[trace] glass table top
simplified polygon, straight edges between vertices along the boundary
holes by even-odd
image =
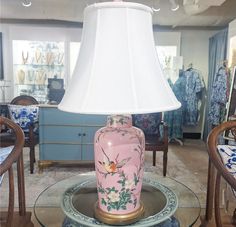
[[[50,186],[40,193],[38,197],[35,202],[34,209],[35,216],[38,222],[41,226],[45,226],[49,227],[56,226],[62,226],[65,220],[66,216],[63,211],[61,207],[64,192],[75,185],[79,184],[92,177],[95,177],[95,172],[87,172],[89,173],[79,174],[60,181]],[[178,199],[178,207],[175,213],[174,212],[174,217],[180,222],[180,226],[192,226],[197,220],[200,214],[200,204],[198,199],[194,192],[187,187],[183,184],[171,178],[159,176],[155,174],[151,173],[145,173],[144,178],[152,180],[150,181],[155,181],[173,191],[176,195]],[[81,207],[87,207],[87,212],[88,216],[92,216],[93,209],[91,209],[89,204],[92,204],[94,199],[96,200],[95,196],[90,196],[90,195],[81,200]],[[185,212],[187,208],[188,212]]]

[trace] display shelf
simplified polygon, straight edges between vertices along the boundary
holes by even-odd
[[[36,41],[31,41],[13,40],[13,61],[14,83],[14,89],[15,96],[24,94],[32,96],[37,99],[40,103],[47,103],[48,99],[48,91],[47,87],[48,83],[48,79],[53,78],[64,79],[65,75],[65,71],[64,57],[65,51],[64,42],[58,42]]]

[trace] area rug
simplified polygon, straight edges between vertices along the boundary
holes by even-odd
[[[51,167],[47,168],[40,174],[36,164],[34,174],[30,174],[29,167],[29,159],[28,150],[24,148],[24,159],[25,177],[26,199],[26,207],[33,207],[34,203],[38,196],[44,189],[53,184],[63,179],[68,178],[79,173],[84,173],[90,171],[94,171],[94,168],[64,167]],[[168,153],[168,171],[167,176],[179,181],[184,184],[192,190],[198,196],[201,206],[203,207],[205,206],[206,186],[202,185],[198,179],[192,172],[188,170],[185,165],[171,149],[170,149]],[[146,152],[145,159],[145,171],[155,173],[161,176],[162,174],[162,152],[157,152],[157,162],[156,167],[152,166],[152,152]],[[8,184],[7,174],[6,174],[0,187],[0,207],[7,207],[8,197]],[[15,201],[17,201],[17,192]]]

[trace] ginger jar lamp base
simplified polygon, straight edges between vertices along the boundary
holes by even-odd
[[[107,224],[118,225],[125,225],[133,223],[142,218],[144,213],[144,207],[140,200],[142,186],[144,167],[144,161],[145,139],[142,130],[132,126],[132,119],[131,115],[113,115],[108,117],[107,126],[98,130],[95,135],[94,147],[95,165],[97,186],[98,200],[95,206],[95,217],[100,221]]]

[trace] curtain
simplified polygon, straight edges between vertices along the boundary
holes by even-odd
[[[223,60],[227,59],[226,58],[227,50],[227,43],[228,29],[225,29],[219,32],[209,39],[209,63],[208,61],[209,67],[208,81],[207,96],[206,109],[205,120],[203,136],[204,141],[206,141],[208,135],[211,130],[211,125],[209,121],[208,120],[208,116],[210,108],[210,103],[212,87],[214,81],[215,75],[220,66],[222,66]]]

